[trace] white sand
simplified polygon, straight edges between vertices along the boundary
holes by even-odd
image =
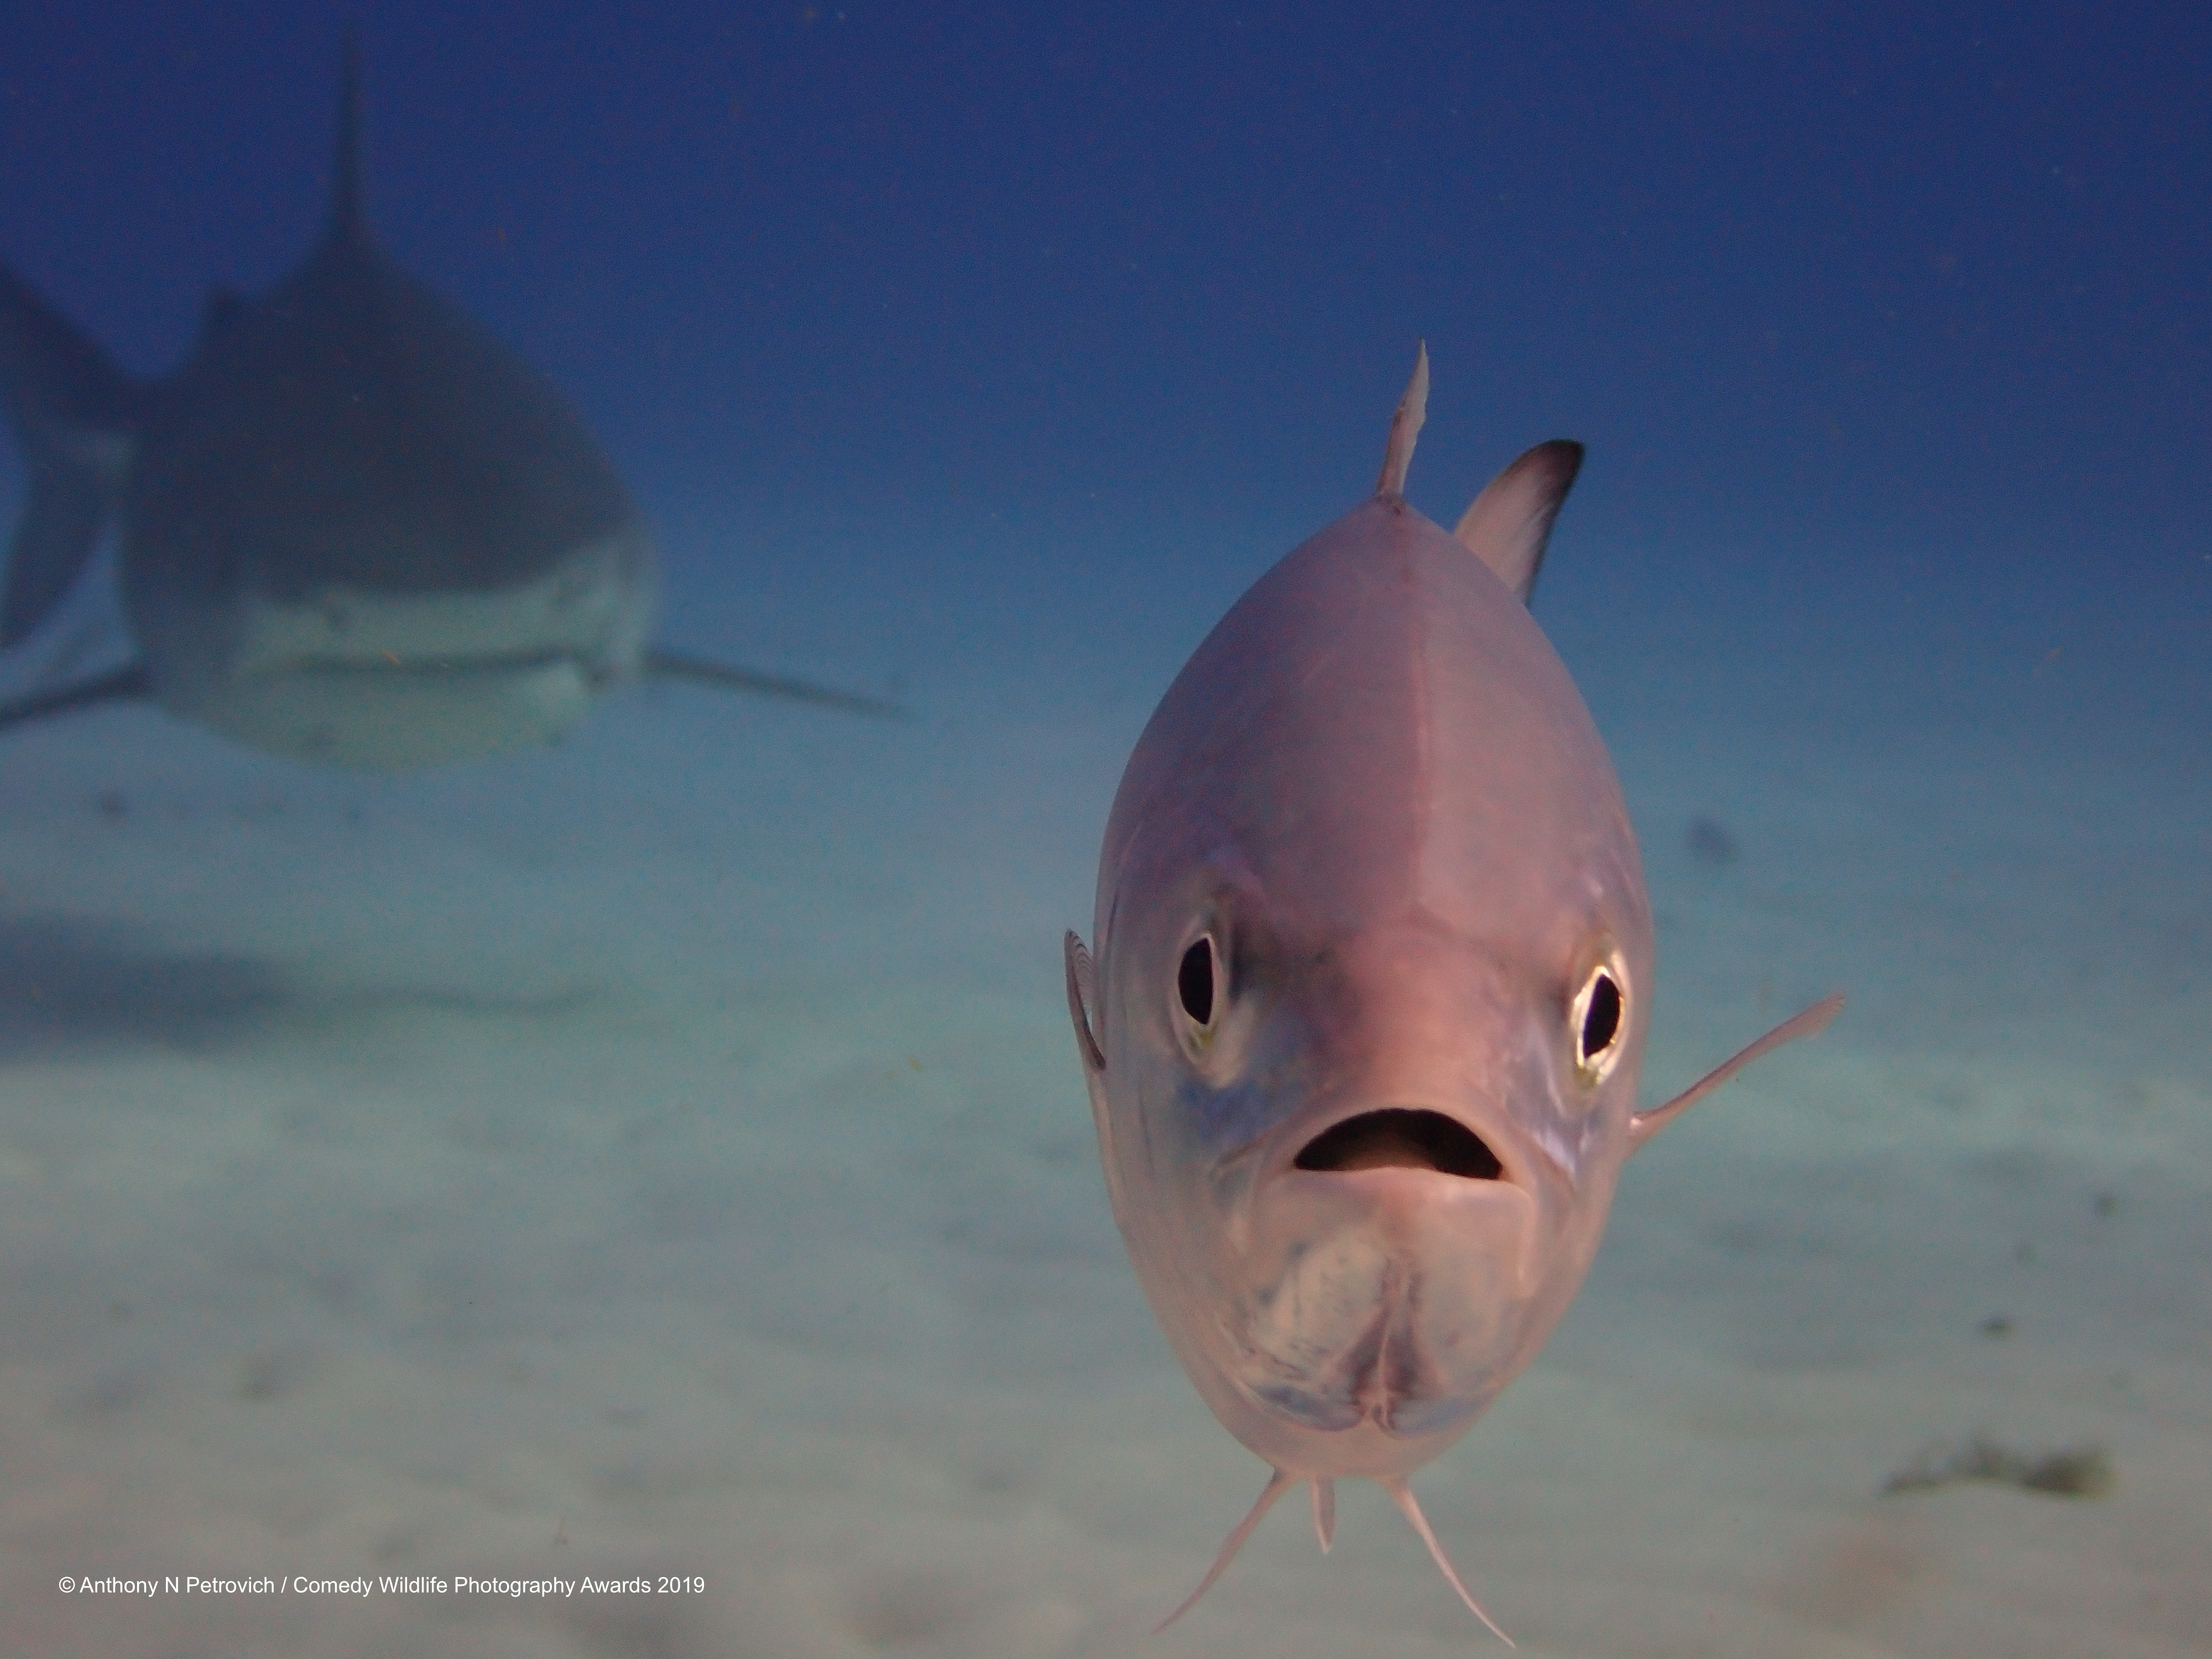
[[[912,650],[921,720],[891,727],[685,692],[626,695],[559,751],[422,779],[367,781],[281,766],[142,712],[99,714],[0,744],[0,1581],[10,1653],[129,1656],[1089,1656],[1125,1652],[1191,1585],[1265,1474],[1207,1415],[1153,1329],[1108,1217],[1060,994],[1058,930],[1088,917],[1096,841],[1127,744],[1206,612],[1101,692],[1085,668],[1029,683],[1049,641],[980,667],[933,641]],[[1662,916],[1660,1027],[1645,1075],[1655,1099],[1826,988],[1854,995],[1844,1020],[1704,1105],[1632,1165],[1594,1278],[1547,1354],[1417,1489],[1462,1572],[1527,1653],[1565,1656],[2165,1656],[2212,1653],[2212,1120],[2202,1037],[2212,1005],[2206,781],[2098,748],[2024,757],[1933,736],[1809,752],[1779,735],[1660,724],[1616,738]],[[1378,1492],[1352,1488],[1326,1560],[1289,1504],[1156,1655],[1431,1656],[1492,1649]],[[61,1577],[459,1575],[514,1578],[696,1575],[703,1592],[642,1596],[61,1595]],[[2109,1496],[2065,1499],[1985,1483],[1885,1497],[1883,1481],[1924,1447],[1980,1431],[2028,1450],[2095,1442],[2118,1472]],[[976,587],[935,623],[969,645],[1024,630]],[[1681,836],[1698,811],[1721,815],[1745,849],[1726,870],[1694,864]]]

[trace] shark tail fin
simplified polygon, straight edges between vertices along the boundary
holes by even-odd
[[[88,562],[127,481],[134,446],[137,389],[103,352],[15,273],[0,265],[0,393],[21,441],[27,477],[27,499],[0,586],[0,649],[17,644],[38,629]]]
[[[1175,1624],[1199,1601],[1223,1574],[1267,1513],[1296,1482],[1295,1478],[1279,1470],[1273,1470],[1269,1481],[1245,1517],[1228,1536],[1202,1580],[1183,1601],[1149,1633],[1157,1636]]]
[[[1400,1476],[1377,1477],[1378,1483],[1389,1493],[1425,1544],[1434,1561],[1461,1600],[1490,1631],[1510,1648],[1516,1645],[1489,1616],[1462,1583],[1436,1537],[1404,1477]]]

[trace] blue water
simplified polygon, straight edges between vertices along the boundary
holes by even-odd
[[[317,773],[127,708],[0,738],[0,1595],[37,1653],[1094,1654],[1121,1651],[1185,1591],[1265,1474],[1209,1419],[1152,1328],[1106,1212],[1059,984],[1058,929],[1089,926],[1093,859],[1121,759],[1177,665],[1260,572],[1369,490],[1418,340],[1436,377],[1409,495],[1446,524],[1513,454],[1556,434],[1590,446],[1534,605],[1607,735],[1639,826],[1661,929],[1655,1098],[1828,988],[1853,999],[1836,1028],[1703,1105],[1630,1167],[1600,1267],[1544,1360],[1420,1486],[1462,1570],[1527,1650],[1567,1654],[2210,1654],[2212,1105],[2201,1049],[2212,1002],[2212,490],[2210,24],[2188,9],[1643,3],[1607,7],[46,7],[11,20],[0,87],[0,255],[141,374],[179,359],[210,284],[259,291],[293,267],[324,217],[339,31],[357,17],[366,73],[367,209],[388,251],[550,374],[586,416],[660,532],[667,640],[691,651],[902,696],[901,726],[654,688],[620,693],[559,749],[400,780]],[[1482,1639],[1371,1492],[1326,1562],[1284,1515],[1160,1652],[1460,1653]],[[439,1575],[697,1577],[704,1589],[543,1605],[492,1594],[63,1597],[61,1575]],[[1971,1437],[2106,1452],[2111,1489],[2070,1499],[1985,1481],[1882,1496],[1916,1452]]]

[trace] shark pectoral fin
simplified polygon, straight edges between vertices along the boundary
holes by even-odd
[[[1377,1476],[1377,1483],[1390,1495],[1426,1546],[1436,1565],[1468,1607],[1494,1634],[1510,1648],[1516,1645],[1485,1611],[1462,1582],[1423,1514],[1403,1476]]]
[[[1335,1520],[1334,1480],[1327,1477],[1315,1476],[1310,1480],[1315,1529],[1322,1553],[1327,1554],[1332,1549]]]
[[[134,663],[73,687],[36,694],[0,704],[0,730],[104,702],[141,699],[151,696],[151,681],[143,664]]]
[[[1498,475],[1473,502],[1455,529],[1455,538],[1482,560],[1525,605],[1531,597],[1554,521],[1579,470],[1584,452],[1581,443],[1555,439],[1529,449]]]
[[[1381,495],[1402,495],[1418,434],[1425,420],[1425,403],[1430,384],[1425,339],[1418,345],[1417,362],[1406,390],[1393,416],[1386,447],[1386,455],[1376,491]]]
[[[908,712],[896,703],[869,696],[841,690],[793,678],[766,674],[662,650],[648,651],[645,659],[645,670],[654,677],[682,680],[754,694],[804,702],[884,718],[904,719]]]
[[[1248,1515],[1229,1535],[1203,1579],[1184,1601],[1149,1633],[1155,1637],[1170,1627],[1194,1607],[1222,1576],[1246,1540],[1273,1504],[1294,1483],[1293,1477],[1276,1469]]]
[[[1827,1027],[1844,1004],[1844,996],[1840,992],[1827,996],[1772,1030],[1676,1097],[1651,1110],[1632,1115],[1628,1128],[1632,1152],[1680,1112],[1725,1083],[1750,1063],[1775,1048],[1797,1039],[1814,1036]]]

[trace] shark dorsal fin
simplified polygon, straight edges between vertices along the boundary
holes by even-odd
[[[1455,538],[1475,554],[1526,604],[1532,594],[1553,525],[1584,456],[1582,444],[1554,439],[1527,451],[1490,483],[1467,511],[1455,530]]]
[[[1378,495],[1402,495],[1415,442],[1425,419],[1429,377],[1425,339],[1419,346],[1417,362],[1406,391],[1392,418],[1384,461],[1376,488]]]
[[[341,57],[341,80],[333,161],[333,189],[331,214],[325,240],[331,246],[366,242],[368,231],[362,208],[359,156],[361,89],[360,56],[356,31],[350,24],[346,27]]]

